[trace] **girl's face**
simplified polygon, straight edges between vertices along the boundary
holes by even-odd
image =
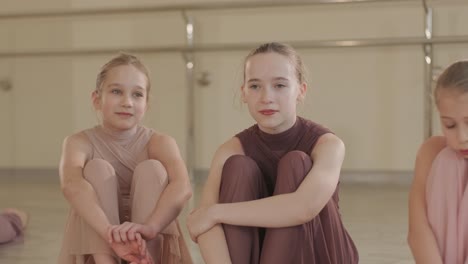
[[[465,158],[468,158],[468,93],[457,91],[439,90],[437,94],[437,102],[443,133],[446,138],[449,147],[450,147],[456,151]]]
[[[256,121],[260,129],[265,132],[272,134],[280,133],[292,127],[296,120],[296,107],[298,102],[304,97],[307,87],[305,83],[300,84],[297,77],[294,65],[287,57],[277,53],[270,52],[257,54],[248,59],[245,66],[245,78],[243,86],[241,88],[241,94],[243,102],[247,103],[250,114]]]
[[[146,76],[140,71],[132,65],[120,65],[109,70],[102,84],[100,92],[93,92],[93,103],[96,110],[102,112],[102,118],[103,126],[111,130],[118,131],[128,130],[136,127],[142,120],[147,108],[147,88],[148,82]]]

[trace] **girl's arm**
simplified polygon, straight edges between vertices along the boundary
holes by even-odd
[[[316,216],[331,198],[337,186],[345,151],[344,144],[339,138],[332,134],[326,134],[320,137],[310,156],[314,162],[312,168],[296,191],[292,193],[277,195],[253,201],[225,204],[216,204],[210,210],[215,222],[233,225],[273,228],[285,227],[299,225],[308,222]]]
[[[204,186],[203,193],[201,198],[200,207],[210,206],[218,203],[222,171],[225,161],[231,156],[237,154],[243,155],[244,153],[240,142],[238,138],[232,138],[220,147],[216,152],[213,158],[209,174],[206,182]],[[227,264],[231,263],[230,257],[223,229],[220,224],[215,224],[209,231],[202,234],[197,239],[202,255],[206,263],[209,264],[213,263],[215,264],[220,263]],[[187,220],[187,225],[190,233],[193,234],[191,216],[189,216]],[[195,236],[191,236],[195,241]]]
[[[419,149],[416,159],[414,177],[409,196],[409,223],[408,242],[416,262],[423,264],[430,263],[439,264],[443,263],[441,258],[435,237],[429,225],[426,210],[426,199],[425,195],[426,189],[426,181],[433,161],[437,155],[446,145],[445,139],[439,136],[428,139]]]
[[[74,209],[101,237],[107,241],[106,231],[110,226],[109,220],[101,208],[96,194],[91,184],[84,179],[83,174],[84,165],[90,154],[92,149],[89,141],[83,133],[79,133],[68,137],[64,140],[59,168],[60,179],[62,192],[69,203]]]
[[[153,211],[145,224],[151,228],[151,237],[154,237],[168,226],[173,221],[177,218],[187,201],[192,195],[192,191],[190,182],[185,164],[180,154],[179,149],[174,139],[169,136],[161,134],[154,134],[150,140],[149,151],[149,155],[150,159],[155,159],[161,162],[168,174],[168,185],[163,191]]]

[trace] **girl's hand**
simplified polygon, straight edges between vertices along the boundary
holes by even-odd
[[[146,246],[146,241],[138,231],[142,226],[144,230],[144,225],[127,222],[120,225],[111,226],[107,231],[107,235],[109,242],[111,246],[119,257],[128,261],[132,261],[124,257],[129,255],[128,252],[129,248],[122,247],[127,244],[131,246],[131,250],[132,256],[140,256],[139,258],[143,259],[150,258]],[[124,248],[128,251],[121,252]],[[141,262],[144,263],[152,263],[150,262]]]
[[[187,218],[187,227],[189,231],[192,240],[196,243],[199,236],[208,231],[217,224],[213,212],[213,207],[205,206],[206,207],[201,207],[197,209],[193,210]]]
[[[143,251],[141,244],[140,246],[136,240],[125,243],[121,243],[113,242],[110,244],[116,255],[122,259],[127,261],[131,264],[154,264],[154,262],[150,255],[146,249],[146,244],[144,244],[145,249]]]
[[[146,225],[129,222],[122,223],[124,224],[111,226],[108,230],[108,235],[109,243],[116,242],[125,242],[137,240],[139,242],[143,239],[150,240],[155,238],[157,234],[150,226]],[[142,234],[138,237],[137,234]]]

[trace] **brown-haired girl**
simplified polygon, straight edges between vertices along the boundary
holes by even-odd
[[[253,50],[245,59],[244,81],[241,87],[241,96],[256,124],[238,134],[219,147],[214,156],[199,208],[192,212],[188,219],[188,227],[193,240],[198,242],[206,263],[265,264],[303,263],[330,264],[353,264],[358,262],[358,254],[353,242],[342,224],[338,206],[338,182],[345,150],[343,142],[327,129],[311,121],[297,116],[296,109],[298,103],[304,99],[307,87],[304,77],[303,63],[297,53],[290,46],[279,43],[266,43]]]

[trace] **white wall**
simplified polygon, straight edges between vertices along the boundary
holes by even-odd
[[[424,71],[422,47],[418,46],[393,46],[386,47],[298,49],[309,70],[309,91],[306,102],[299,111],[302,115],[330,127],[347,144],[347,153],[344,170],[411,170],[417,148],[423,139],[423,99]],[[82,56],[45,56],[0,57],[0,79],[9,78],[14,88],[9,92],[0,91],[0,168],[55,168],[58,162],[61,142],[65,136],[96,124],[97,120],[91,106],[90,96],[98,69],[112,54],[90,54]],[[251,43],[271,41],[298,41],[423,36],[423,11],[420,3],[398,3],[319,5],[297,7],[188,11],[195,19],[196,44]],[[0,53],[85,49],[123,49],[134,47],[161,47],[185,44],[184,23],[178,11],[125,14],[16,19],[0,19]],[[243,60],[248,51],[233,51],[200,52],[196,54],[196,76],[208,71],[212,83],[205,87],[196,84],[195,168],[206,169],[217,146],[253,122],[239,102],[238,89],[242,80]],[[153,84],[151,108],[146,118],[146,124],[175,137],[184,154],[187,141],[187,92],[183,59],[180,53],[144,53],[139,55],[150,69]],[[51,1],[12,1],[0,0],[1,13],[93,8],[153,5],[153,1]],[[468,3],[449,4],[439,1],[434,3],[434,31],[436,36],[468,35],[466,12]],[[461,45],[436,45],[434,49],[436,65],[446,66],[452,61],[466,57],[468,49]],[[166,5],[174,1],[159,1],[155,4]],[[176,3],[192,2],[180,0]]]
[[[328,126],[338,134],[347,143],[347,157],[344,164],[344,170],[411,170],[414,154],[422,139],[422,118],[423,60],[421,47],[372,47],[368,48],[299,49],[309,70],[310,90],[306,103],[301,110],[301,114]],[[386,4],[348,4],[342,5],[295,7],[280,7],[257,9],[212,10],[192,12],[200,29],[198,43],[202,44],[217,43],[242,43],[272,41],[289,41],[356,39],[383,37],[404,37],[420,35],[423,27],[422,8],[417,4],[392,5]],[[209,167],[211,157],[219,144],[252,123],[245,109],[238,108],[235,93],[242,80],[242,60],[249,51],[239,52],[220,52],[199,54],[199,71],[209,72],[214,80],[211,86],[198,88],[199,111],[196,120],[201,123],[197,131],[197,165],[203,168]],[[395,21],[396,16],[402,23]]]

